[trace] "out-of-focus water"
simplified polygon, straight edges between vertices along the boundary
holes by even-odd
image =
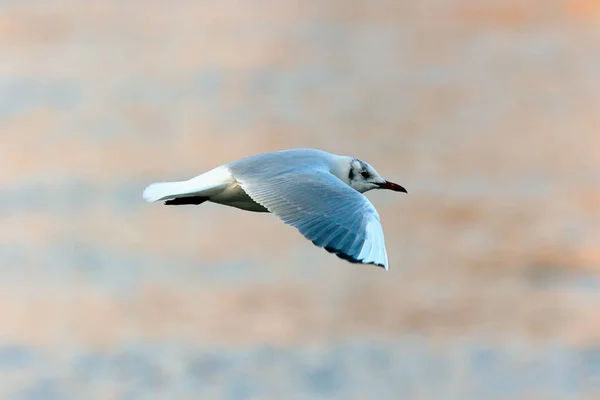
[[[283,348],[264,345],[235,350],[223,347],[190,349],[174,343],[151,344],[140,343],[104,353],[69,350],[65,353],[49,351],[42,352],[20,347],[8,347],[0,350],[0,366],[8,376],[20,377],[16,371],[35,369],[39,378],[28,380],[26,385],[6,382],[6,389],[15,389],[14,398],[38,399],[59,398],[196,398],[327,398],[344,399],[409,397],[416,399],[445,398],[578,398],[583,393],[597,393],[600,387],[599,348],[591,348],[574,351],[563,346],[536,346],[519,342],[496,345],[485,345],[474,341],[448,347],[430,342],[421,338],[408,337],[393,342],[357,341],[317,346]],[[58,364],[64,375],[54,373]]]
[[[23,399],[248,398],[597,399],[600,394],[600,113],[600,8],[593,0],[559,1],[543,5],[517,0],[501,2],[456,1],[294,2],[72,2],[4,2],[0,12],[0,398]],[[166,207],[142,202],[142,188],[154,181],[184,179],[245,155],[293,147],[313,147],[366,159],[384,176],[405,186],[410,194],[367,193],[383,219],[391,271],[349,264],[315,247],[273,217],[207,204],[197,207]]]

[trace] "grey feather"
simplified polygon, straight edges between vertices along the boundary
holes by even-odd
[[[251,157],[234,162],[228,165],[233,175],[246,193],[256,202],[263,206],[287,224],[296,227],[303,235],[317,246],[323,248],[339,257],[352,262],[378,265],[387,269],[388,265],[383,233],[379,215],[374,207],[366,197],[343,182],[330,172],[329,157],[323,157],[323,152],[316,150],[295,150],[292,158],[286,151],[264,154],[259,158]]]

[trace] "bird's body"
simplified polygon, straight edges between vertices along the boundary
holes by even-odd
[[[387,257],[382,230],[377,211],[362,193],[375,188],[383,188],[406,192],[402,187],[382,179],[373,168],[364,162],[353,157],[341,156],[314,149],[293,149],[250,156],[224,165],[186,181],[155,183],[146,188],[143,195],[144,199],[151,202],[164,201],[168,205],[200,204],[207,201],[255,212],[272,212],[285,223],[296,227],[307,239],[346,260],[357,263],[374,264],[388,268]]]

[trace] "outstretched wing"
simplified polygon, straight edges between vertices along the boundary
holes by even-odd
[[[344,183],[327,171],[315,170],[284,173],[269,177],[264,175],[253,178],[246,174],[236,174],[236,179],[244,190],[253,200],[262,205],[284,222],[297,228],[303,235],[317,246],[335,254],[339,257],[354,263],[373,264],[389,269],[383,233],[379,215],[374,207],[366,197]]]

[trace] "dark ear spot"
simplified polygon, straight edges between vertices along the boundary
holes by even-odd
[[[349,171],[349,173],[348,178],[349,176],[349,181],[353,181],[354,179],[355,174],[354,170],[355,169],[351,167]]]

